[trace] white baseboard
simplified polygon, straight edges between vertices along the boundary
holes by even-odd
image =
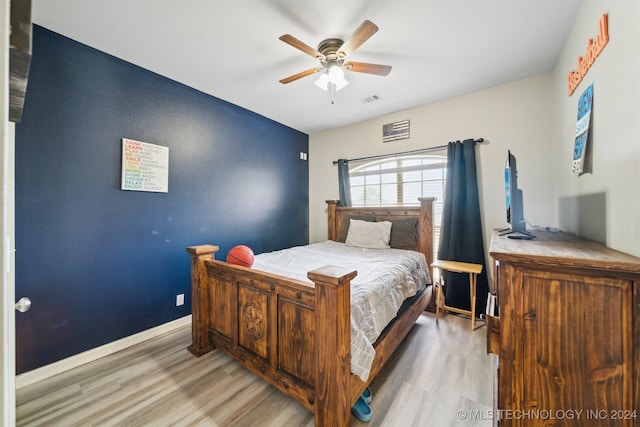
[[[178,319],[121,339],[58,361],[53,363],[21,374],[16,377],[16,389],[26,386],[45,379],[103,357],[158,336],[183,326],[191,324],[192,315],[189,315]]]

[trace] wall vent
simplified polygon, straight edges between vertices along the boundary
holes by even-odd
[[[361,102],[364,104],[372,103],[373,102],[381,100],[379,99],[381,98],[377,95],[374,95],[361,99]]]

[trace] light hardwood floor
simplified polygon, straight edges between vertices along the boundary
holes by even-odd
[[[314,426],[313,415],[300,405],[264,382],[219,351],[214,351],[199,358],[193,356],[185,349],[190,342],[190,328],[183,327],[169,333],[61,374],[17,390],[17,426],[265,426]],[[492,357],[485,352],[485,330],[483,326],[471,332],[468,318],[449,314],[436,323],[434,315],[425,312],[419,319],[391,361],[371,384],[373,396],[371,421],[365,424],[352,416],[352,426],[468,426],[491,426],[489,417],[492,404]]]

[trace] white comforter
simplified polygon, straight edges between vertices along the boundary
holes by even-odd
[[[386,325],[395,317],[403,301],[414,294],[426,284],[431,283],[425,258],[423,254],[419,252],[395,249],[367,249],[355,247],[332,241],[324,242],[256,255],[253,267],[255,269],[309,282],[306,272],[328,265],[338,266],[357,271],[357,276],[351,283],[351,371],[360,377],[363,381],[367,380],[375,353],[373,345]]]

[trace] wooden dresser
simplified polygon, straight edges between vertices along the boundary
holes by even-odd
[[[560,232],[535,232],[535,240],[513,240],[494,232],[489,252],[494,260],[498,313],[487,318],[487,351],[498,355],[495,390],[496,406],[490,415],[502,426],[638,426],[640,422],[640,259],[614,250],[603,245]]]

